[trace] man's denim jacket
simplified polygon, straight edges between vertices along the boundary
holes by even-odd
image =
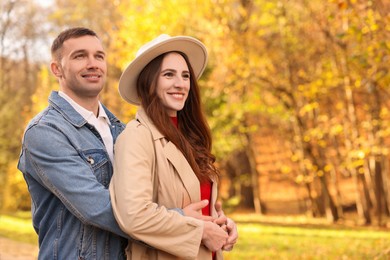
[[[97,131],[61,97],[56,92],[52,92],[49,99],[49,106],[31,121],[25,131],[22,150],[19,161],[18,168],[23,172],[32,200],[33,225],[39,236],[39,259],[125,259],[124,250],[128,238],[120,229],[113,215],[108,188],[113,171],[113,167],[101,138]],[[125,126],[111,113],[105,109],[111,123],[111,130],[114,142]]]

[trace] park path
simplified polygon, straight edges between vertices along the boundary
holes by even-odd
[[[37,259],[38,251],[38,246],[35,246],[31,244],[16,241],[8,239],[9,238],[0,237],[0,260],[35,260]]]

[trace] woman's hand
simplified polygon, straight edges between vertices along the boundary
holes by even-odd
[[[213,221],[218,224],[223,228],[225,229],[229,236],[225,244],[222,249],[226,251],[230,251],[233,249],[234,245],[237,241],[238,237],[238,233],[236,223],[231,219],[226,217],[222,209],[222,203],[218,201],[215,205],[215,208],[218,214],[218,218]],[[226,220],[223,222],[221,221]]]
[[[225,232],[221,227],[216,224],[212,222],[206,221],[204,224],[202,239],[203,244],[211,251],[217,251],[221,249],[226,245],[228,237],[228,233]]]
[[[214,225],[210,225],[210,223],[205,223],[204,232],[202,241],[210,250],[215,251],[221,249],[227,251],[231,251],[237,241],[238,237],[238,233],[236,223],[230,218],[226,217],[222,209],[222,203],[218,201],[215,205],[216,210],[219,218],[214,218],[210,216],[203,216],[201,213],[201,209],[209,205],[209,200],[202,200],[202,201],[190,204],[186,206],[183,210],[185,216],[189,216],[197,219],[205,221],[213,222]],[[227,235],[227,240],[225,237],[216,226],[217,224]],[[215,237],[214,241],[210,238]],[[223,245],[220,244],[224,241]]]

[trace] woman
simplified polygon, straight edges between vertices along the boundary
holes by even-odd
[[[221,249],[226,242],[228,237],[224,229],[211,221],[204,221],[199,217],[184,216],[173,210],[167,210],[174,208],[184,208],[191,203],[206,199],[211,203],[201,211],[205,220],[209,215],[211,220],[217,218],[215,203],[217,195],[217,186],[218,172],[214,165],[215,158],[211,153],[211,134],[201,109],[200,96],[197,80],[204,70],[207,62],[207,51],[203,44],[194,38],[183,36],[171,37],[167,35],[162,35],[141,47],[136,57],[125,70],[120,79],[119,90],[122,97],[131,104],[141,105],[137,112],[136,119],[129,122],[125,130],[118,138],[115,148],[115,167],[110,189],[114,214],[121,228],[127,233],[153,247],[152,248],[129,242],[127,250],[128,259],[173,259],[177,258],[194,259],[222,259]]]

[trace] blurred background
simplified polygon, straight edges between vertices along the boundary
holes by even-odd
[[[0,0],[0,31],[0,235],[11,237],[19,231],[5,229],[15,223],[16,229],[31,229],[30,210],[30,198],[22,175],[16,168],[24,128],[31,117],[46,107],[49,91],[58,89],[58,84],[48,69],[51,42],[61,30],[74,26],[84,26],[95,30],[102,39],[108,54],[108,80],[101,97],[103,103],[125,123],[133,118],[136,108],[123,101],[118,94],[117,85],[122,71],[133,58],[141,45],[161,34],[194,36],[206,44],[209,52],[209,64],[200,82],[205,109],[214,139],[213,147],[221,173],[220,198],[224,204],[225,212],[239,223],[240,239],[236,249],[226,255],[226,259],[264,259],[279,256],[285,259],[316,259],[341,258],[386,259],[390,251],[390,237],[387,233],[390,213],[390,73],[390,2],[382,0],[170,0],[163,1],[119,0]],[[309,229],[313,224],[326,230],[324,237],[335,237],[334,241],[319,241],[315,248],[312,242],[323,233]],[[36,244],[36,236],[32,229],[22,236],[33,237],[26,242]],[[347,233],[364,229],[364,235]],[[350,236],[350,240],[341,242],[340,238]],[[317,245],[330,246],[319,251]],[[286,225],[298,229],[285,230]]]

